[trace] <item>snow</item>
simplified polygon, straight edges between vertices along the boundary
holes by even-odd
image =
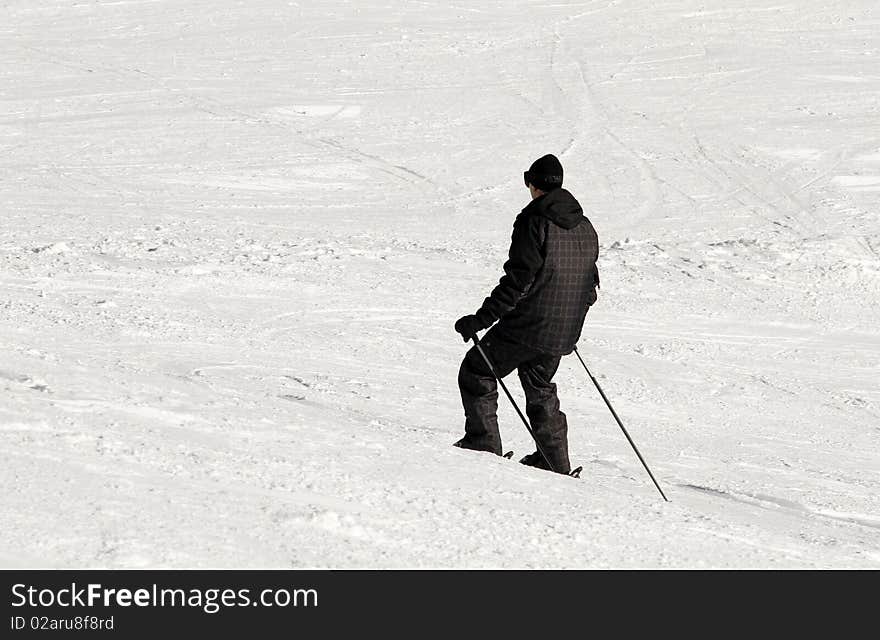
[[[879,16],[873,0],[776,4],[759,0],[647,2],[320,2],[201,0],[124,2],[10,1],[0,7],[0,211],[0,330],[1,564],[5,567],[846,567],[880,568],[880,233]],[[602,287],[579,348],[669,498],[665,504],[574,356],[564,358],[556,382],[570,424],[571,456],[585,471],[578,481],[450,446],[463,432],[455,374],[466,347],[451,328],[457,317],[474,312],[500,275],[514,215],[528,202],[520,173],[545,152],[561,156],[567,182],[600,233]],[[504,397],[498,410],[506,446],[520,457],[534,448]]]

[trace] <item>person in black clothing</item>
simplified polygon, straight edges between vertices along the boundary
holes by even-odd
[[[516,368],[526,397],[526,412],[536,439],[548,460],[538,451],[523,458],[521,463],[566,474],[570,471],[566,416],[561,410],[553,379],[563,355],[571,353],[579,340],[588,308],[596,302],[599,279],[597,266],[598,240],[595,229],[572,194],[562,188],[563,168],[556,156],[545,155],[534,162],[523,177],[533,199],[515,219],[508,259],[503,267],[504,275],[476,313],[459,319],[453,327],[467,342],[480,331],[492,327],[479,342],[500,376],[505,377]],[[465,436],[454,445],[462,448],[502,454],[501,438],[497,422],[497,382],[476,347],[471,347],[461,364],[458,380],[465,416]]]

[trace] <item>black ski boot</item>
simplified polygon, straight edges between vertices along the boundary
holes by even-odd
[[[519,462],[524,465],[550,471],[550,469],[541,453],[538,450],[522,458]]]
[[[550,471],[551,470],[546,461],[539,451],[536,451],[524,457],[520,461],[520,463],[529,466],[544,470]],[[559,472],[575,478],[579,478],[583,467],[577,467],[576,469],[566,472]]]

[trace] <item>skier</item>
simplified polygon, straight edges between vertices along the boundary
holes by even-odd
[[[494,325],[479,342],[501,378],[517,369],[526,399],[526,411],[535,437],[550,463],[550,468],[539,450],[522,458],[520,463],[565,474],[570,472],[566,417],[560,407],[553,378],[563,355],[571,353],[579,340],[588,308],[596,302],[599,277],[597,266],[598,242],[596,231],[573,195],[562,188],[563,169],[559,159],[550,153],[535,161],[523,177],[533,199],[515,219],[508,259],[503,267],[504,275],[476,313],[459,318],[454,327],[466,342],[482,330]],[[458,380],[465,416],[465,435],[454,446],[502,455],[501,438],[497,422],[497,382],[476,346],[470,349],[461,364]]]

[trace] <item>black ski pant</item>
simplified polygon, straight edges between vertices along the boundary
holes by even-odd
[[[567,435],[567,422],[565,414],[561,411],[555,385],[552,381],[562,357],[543,353],[505,339],[491,329],[479,343],[502,379],[516,369],[526,398],[526,413],[535,436],[555,471],[567,474],[570,470]],[[458,380],[465,416],[465,436],[458,444],[464,448],[502,454],[502,445],[497,419],[497,383],[483,357],[475,346],[469,350],[461,364]]]

